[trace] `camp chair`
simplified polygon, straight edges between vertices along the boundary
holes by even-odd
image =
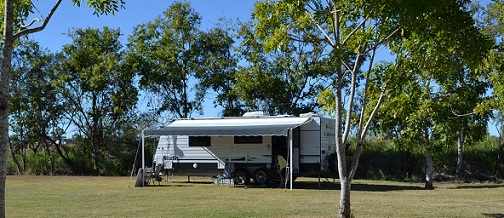
[[[161,174],[160,176],[161,170],[163,165],[157,165],[155,168],[154,174],[153,172],[150,176],[149,183],[152,183],[154,186],[154,184],[157,180],[159,186],[162,180]]]
[[[218,180],[217,184],[227,184],[234,185],[235,183],[234,179],[235,175],[235,167],[233,163],[226,163],[224,170],[224,172],[218,176]]]
[[[141,173],[139,169],[139,174],[142,173],[144,177],[143,176],[144,182],[145,183],[141,186],[147,185],[150,185],[152,178],[152,176],[154,172],[153,173],[153,168],[144,168],[146,169],[142,172]]]

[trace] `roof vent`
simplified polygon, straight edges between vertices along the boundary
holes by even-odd
[[[252,112],[247,112],[242,116],[245,117],[260,117],[269,116],[269,113],[261,111],[256,111]]]

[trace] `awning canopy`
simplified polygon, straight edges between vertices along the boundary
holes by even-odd
[[[144,136],[178,135],[203,136],[288,136],[289,129],[293,129],[313,120],[309,117],[261,117],[259,118],[250,118],[212,119],[176,120],[163,127],[144,130]]]

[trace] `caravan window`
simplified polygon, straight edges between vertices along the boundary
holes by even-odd
[[[211,137],[209,136],[189,136],[189,146],[204,146],[208,147],[211,146]]]
[[[234,144],[262,144],[262,136],[234,136]]]

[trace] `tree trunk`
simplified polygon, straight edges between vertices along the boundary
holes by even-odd
[[[26,172],[27,160],[26,149],[23,147],[21,147],[21,156],[22,168],[23,166],[22,171],[25,172]]]
[[[5,211],[5,192],[6,174],[8,157],[9,143],[9,125],[8,121],[9,111],[9,89],[12,55],[14,38],[13,34],[14,2],[10,0],[5,0],[4,7],[4,17],[3,26],[4,30],[3,35],[2,60],[0,79],[0,218],[4,218],[6,214]]]
[[[432,178],[433,176],[433,164],[432,155],[430,150],[427,145],[424,145],[425,149],[426,163],[426,174],[425,189],[429,189],[430,190],[434,189],[433,184]]]
[[[20,164],[19,161],[16,156],[16,151],[14,150],[16,150],[9,141],[10,152],[17,169],[17,173],[18,175],[22,175],[23,173],[23,169]]]
[[[94,174],[95,176],[99,176],[99,162],[98,157],[99,159],[99,154],[98,147],[96,142],[93,142],[92,145],[92,150],[94,158],[93,163]]]
[[[502,143],[499,147],[497,158],[496,165],[496,174],[499,175],[500,175],[502,171],[501,170],[503,163],[504,147],[504,143]]]
[[[461,129],[458,132],[458,145],[457,160],[456,175],[460,178],[458,179],[462,179],[464,175],[463,170],[463,158],[464,142],[465,136]]]
[[[351,202],[350,198],[351,188],[351,181],[346,178],[344,179],[340,179],[341,190],[340,197],[339,213],[338,216],[340,218],[347,218],[351,217]]]
[[[55,175],[55,166],[54,159],[51,154],[50,148],[50,144],[46,142],[44,142],[45,144],[45,149],[46,153],[49,158],[50,163],[51,167],[51,170],[50,175],[53,176]]]

